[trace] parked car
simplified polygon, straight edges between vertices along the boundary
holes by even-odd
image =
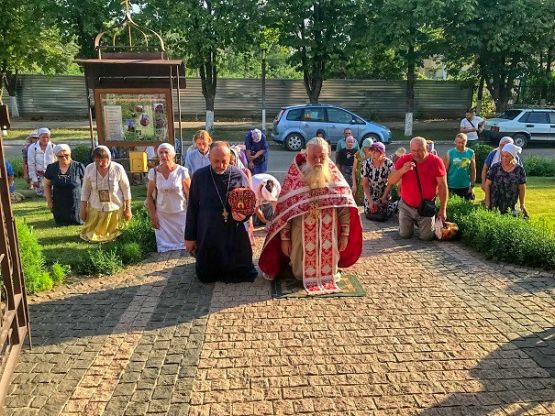
[[[328,141],[334,146],[343,136],[343,132],[346,127],[352,129],[353,135],[361,144],[364,139],[369,138],[386,143],[391,142],[391,131],[387,127],[367,120],[343,108],[325,104],[307,104],[286,107],[282,107],[273,124],[273,128],[271,136],[274,141],[283,144],[289,151],[298,151],[304,147],[307,141],[314,137],[319,129],[324,130]]]
[[[506,111],[492,119],[488,119],[485,123],[483,133],[485,138],[497,144],[500,138],[504,136],[511,136],[517,146],[524,147],[531,141],[555,140],[555,109],[522,109],[511,109]]]

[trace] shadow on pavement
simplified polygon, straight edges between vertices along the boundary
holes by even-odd
[[[535,333],[515,339],[503,345],[486,356],[474,369],[470,370],[470,375],[481,383],[482,387],[479,392],[454,393],[447,397],[437,405],[424,411],[420,415],[428,416],[449,415],[468,415],[485,416],[493,414],[506,414],[514,416],[529,414],[554,414],[545,413],[545,409],[537,409],[543,403],[548,403],[552,406],[555,399],[555,328],[550,328],[544,331]]]

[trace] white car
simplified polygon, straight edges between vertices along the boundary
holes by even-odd
[[[488,119],[485,123],[483,133],[485,137],[496,145],[501,137],[506,136],[512,137],[516,145],[523,147],[527,145],[530,141],[555,141],[555,109],[510,109],[492,119]]]

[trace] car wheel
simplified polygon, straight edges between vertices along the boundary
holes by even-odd
[[[360,146],[362,146],[362,143],[368,138],[372,139],[374,143],[375,142],[381,142],[381,138],[376,134],[370,133],[371,134],[367,134],[361,139]]]
[[[292,133],[287,136],[284,142],[285,148],[290,151],[300,151],[304,146],[304,138],[298,133]]]
[[[520,147],[525,147],[527,144],[529,139],[528,138],[525,134],[519,133],[520,134],[516,134],[513,136],[514,144]]]

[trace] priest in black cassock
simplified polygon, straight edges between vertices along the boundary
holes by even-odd
[[[196,257],[196,273],[199,280],[206,283],[220,281],[231,283],[247,281],[252,282],[256,278],[258,273],[252,261],[252,250],[249,238],[244,222],[247,218],[232,214],[228,201],[228,196],[231,190],[241,187],[248,187],[247,177],[237,168],[230,165],[231,150],[227,142],[219,141],[212,143],[209,154],[210,165],[197,170],[193,175],[189,195],[186,220],[185,235],[185,246],[187,251]]]

